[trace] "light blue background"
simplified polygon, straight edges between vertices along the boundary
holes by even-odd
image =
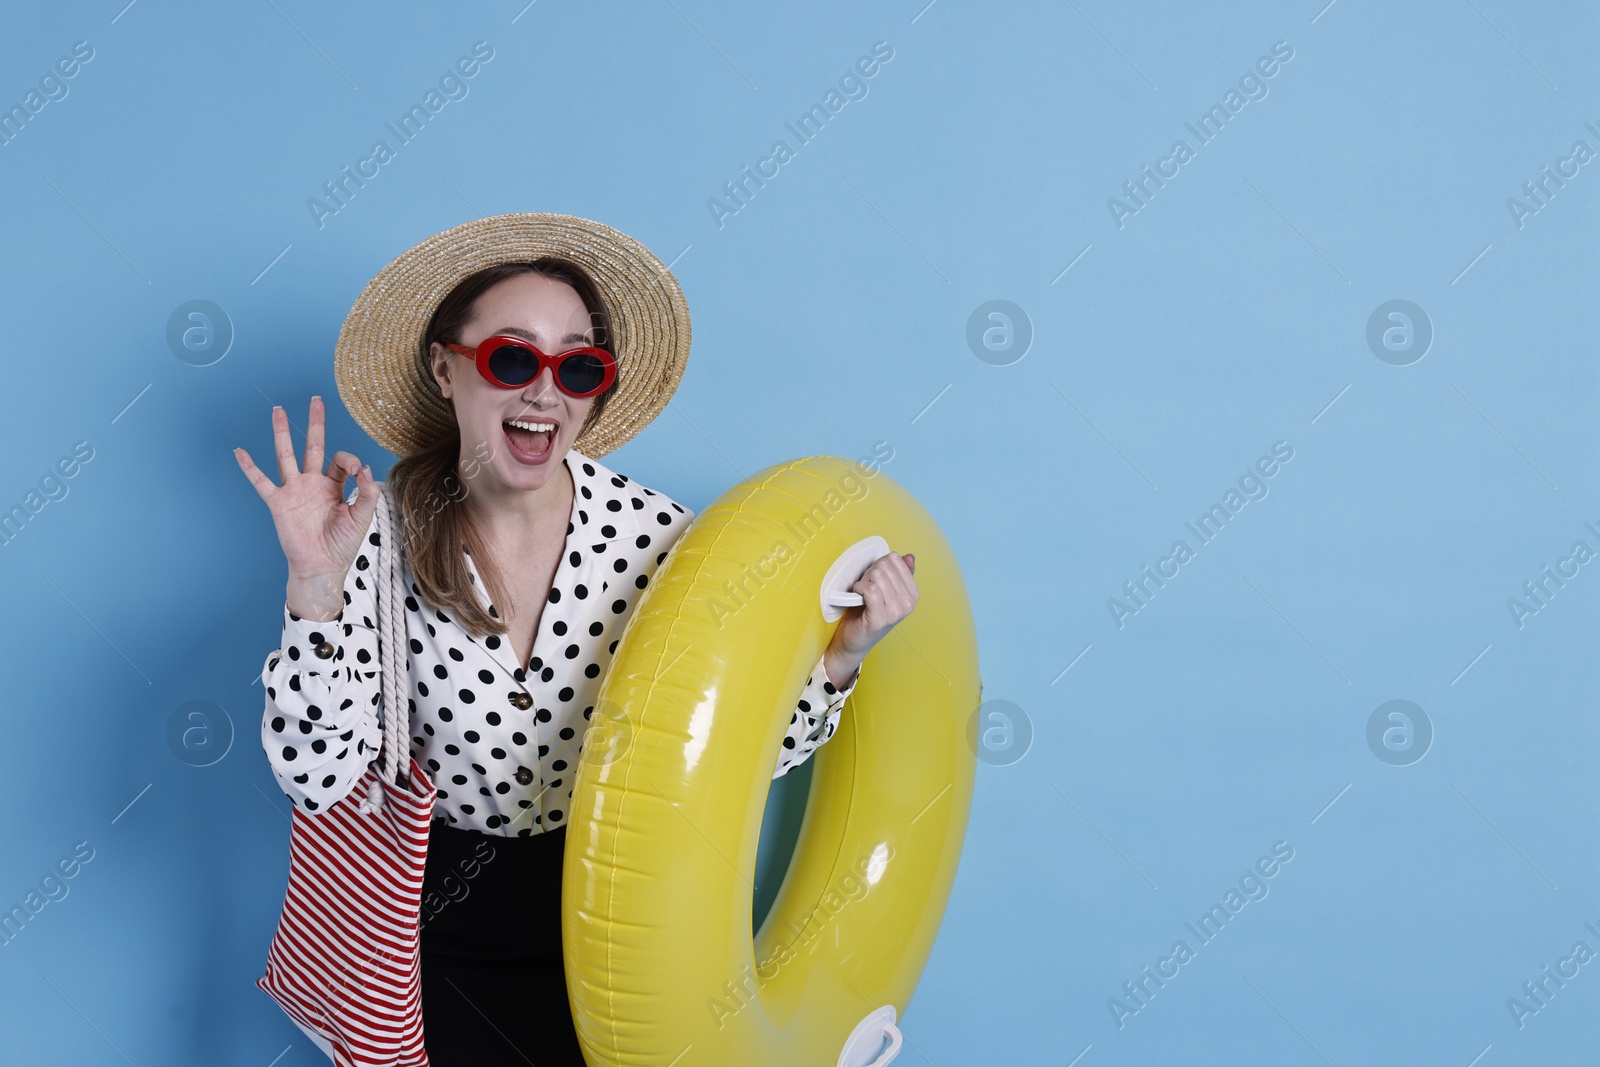
[[[984,695],[1020,706],[1035,736],[1020,762],[980,766],[965,852],[939,940],[905,1019],[906,1064],[1555,1064],[1591,1059],[1600,1028],[1600,962],[1591,962],[1519,1030],[1505,1002],[1600,926],[1595,645],[1600,563],[1590,563],[1519,629],[1506,602],[1600,524],[1594,411],[1599,162],[1591,162],[1520,229],[1505,202],[1600,124],[1593,6],[1476,0],[1399,5],[1353,0],[1278,5],[873,3],[760,6],[693,0],[633,4],[319,5],[293,0],[227,5],[118,1],[19,7],[0,41],[0,104],[14,104],[79,39],[95,56],[0,154],[5,240],[0,279],[9,332],[0,507],[11,508],[81,439],[95,455],[4,549],[7,755],[0,905],[9,909],[79,840],[96,855],[0,954],[0,1060],[17,1064],[310,1065],[324,1060],[256,988],[286,876],[287,808],[259,748],[260,664],[278,640],[285,568],[268,514],[229,453],[238,444],[271,469],[270,404],[283,403],[299,428],[313,392],[330,399],[330,444],[389,467],[337,402],[330,356],[342,320],[365,281],[408,245],[470,218],[525,209],[569,212],[618,226],[673,264],[694,313],[694,355],[670,409],[607,463],[699,510],[741,477],[795,456],[895,450],[884,471],[927,504],[961,557],[980,633]],[[470,87],[320,230],[305,205],[479,39],[495,50]],[[1119,1030],[1108,1005],[1276,842],[1295,850],[1269,888]],[[1295,54],[1218,136],[1119,230],[1105,204],[1234,84],[1278,40]],[[1106,604],[1279,440],[1295,458],[1120,630]],[[1379,361],[1364,340],[1368,315],[1391,298],[1419,303],[1436,330],[1431,351],[1409,367]],[[237,333],[225,359],[196,368],[167,348],[167,317],[192,298],[223,306]],[[1421,762],[1392,767],[1367,747],[1367,718],[1391,698],[1423,707],[1437,735]],[[167,719],[190,699],[223,707],[236,735],[225,759],[197,769],[168,747]],[[1020,304],[1035,334],[1023,359],[996,367],[967,347],[967,318],[991,298]],[[895,55],[809,145],[784,130],[879,40]],[[797,156],[719,229],[706,202],[782,137]]]

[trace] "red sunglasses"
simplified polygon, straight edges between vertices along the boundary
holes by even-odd
[[[593,396],[607,389],[616,378],[616,361],[614,356],[602,348],[590,346],[573,349],[550,356],[523,339],[508,335],[493,335],[474,347],[448,343],[444,347],[473,359],[481,376],[493,385],[509,389],[522,388],[535,379],[546,366],[550,367],[556,384],[566,394],[578,398]]]

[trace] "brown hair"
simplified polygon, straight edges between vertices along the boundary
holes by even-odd
[[[397,502],[402,543],[417,586],[424,598],[441,609],[473,637],[507,633],[504,619],[487,614],[474,594],[462,549],[469,550],[492,603],[507,604],[506,588],[482,538],[463,503],[471,488],[461,478],[460,434],[458,426],[439,441],[417,453],[399,459],[390,469],[387,480]],[[534,273],[572,286],[588,309],[596,345],[612,353],[612,320],[597,285],[583,267],[559,257],[547,256],[527,262],[504,263],[485,268],[463,279],[438,305],[421,342],[421,359],[430,364],[432,343],[460,343],[462,329],[471,320],[477,298],[499,282],[524,273]],[[598,420],[615,385],[595,398],[579,434]],[[468,476],[478,473],[475,460],[468,459]]]

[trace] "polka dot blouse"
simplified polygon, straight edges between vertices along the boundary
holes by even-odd
[[[565,459],[576,489],[564,548],[527,664],[519,663],[508,640],[492,633],[476,639],[421,596],[408,566],[403,567],[412,753],[438,789],[434,816],[456,826],[504,836],[527,836],[562,825],[569,811],[580,747],[605,673],[625,624],[654,571],[694,518],[694,513],[571,449]],[[347,795],[380,750],[377,613],[367,546],[344,580],[345,607],[337,620],[320,622],[299,618],[285,606],[282,645],[267,656],[262,675],[266,696],[262,733],[264,749],[282,789],[303,811],[315,813]],[[828,682],[821,658],[809,675],[779,752],[775,779],[803,761],[835,732],[843,703],[860,677],[842,690]],[[498,617],[469,553],[465,554],[474,589],[487,612]],[[379,544],[375,516],[366,545]]]

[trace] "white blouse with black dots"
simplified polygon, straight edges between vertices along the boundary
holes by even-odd
[[[570,806],[578,755],[603,675],[627,620],[654,571],[694,518],[694,512],[571,449],[565,459],[576,489],[562,554],[527,665],[518,664],[509,642],[494,633],[477,639],[421,597],[408,565],[401,569],[405,587],[412,753],[431,773],[437,790],[436,815],[457,826],[505,836],[527,836],[563,825]],[[282,645],[266,658],[262,676],[266,696],[261,739],[275,775],[294,805],[313,813],[346,796],[380,750],[377,613],[373,591],[363,575],[372,566],[364,550],[346,577],[343,612],[336,620],[320,622],[299,618],[285,606]],[[781,749],[774,779],[803,761],[835,732],[843,703],[860,678],[841,690],[831,685],[820,658],[808,678]],[[473,586],[486,610],[498,618],[469,553],[465,555]],[[379,544],[375,515],[366,543]]]

